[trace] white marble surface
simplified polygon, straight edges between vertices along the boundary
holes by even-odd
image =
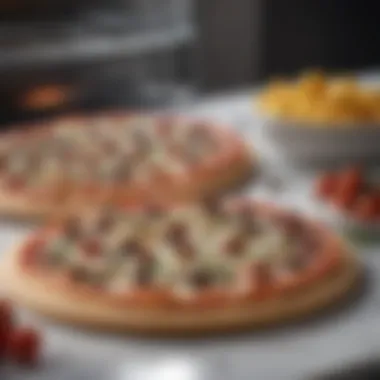
[[[380,348],[380,246],[358,248],[361,258],[368,268],[369,286],[365,295],[348,307],[306,323],[259,333],[248,333],[231,337],[187,341],[138,339],[125,336],[118,337],[85,332],[57,325],[26,313],[21,316],[26,323],[33,322],[42,328],[46,339],[45,360],[40,369],[34,372],[25,372],[10,366],[0,367],[0,378],[6,380],[30,379],[41,380],[105,380],[243,380],[248,379],[267,380],[305,379],[315,371],[336,366],[377,353]],[[262,185],[248,187],[245,191],[258,197],[268,199],[317,215],[319,210],[309,197],[310,176],[305,173],[298,173],[284,166],[262,139],[259,121],[252,116],[250,110],[250,98],[242,95],[207,101],[195,107],[188,113],[229,123],[262,153],[264,165],[284,178],[284,192],[279,194]],[[30,229],[3,222],[0,226],[0,247],[3,254]]]

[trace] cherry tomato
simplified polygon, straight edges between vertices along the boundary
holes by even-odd
[[[376,191],[376,193],[374,195],[375,199],[375,203],[376,213],[377,217],[380,217],[380,191]]]
[[[12,307],[10,302],[4,300],[0,300],[0,358],[4,358],[6,351],[8,345],[9,337],[13,328],[14,320],[14,316]]]
[[[337,183],[337,178],[336,174],[332,173],[325,173],[318,178],[315,188],[315,192],[316,196],[323,199],[327,199],[331,197],[336,189]]]
[[[6,330],[2,328],[0,328],[0,359],[3,359],[6,355],[7,350],[8,346],[9,336],[9,332]]]
[[[339,183],[343,185],[348,188],[357,190],[357,191],[362,187],[363,183],[363,173],[361,169],[357,167],[353,167],[345,170],[339,175]]]
[[[346,209],[352,206],[359,195],[363,182],[363,178],[360,169],[356,168],[349,168],[341,173],[339,176],[336,192],[334,198],[334,202],[340,207]]]
[[[0,328],[5,327],[9,329],[11,329],[13,325],[14,319],[14,315],[12,306],[10,302],[6,300],[0,300]]]
[[[378,215],[376,205],[376,199],[373,195],[367,194],[369,195],[362,195],[358,200],[356,203],[355,208],[355,216],[359,219],[365,221],[374,221]]]
[[[8,347],[8,353],[11,359],[17,363],[22,365],[31,366],[37,364],[39,358],[41,346],[41,338],[39,333],[35,329],[31,328],[21,328],[16,330],[10,335]]]

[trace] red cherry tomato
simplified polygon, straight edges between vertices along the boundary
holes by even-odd
[[[10,335],[8,347],[8,353],[11,359],[15,362],[21,365],[30,366],[36,365],[38,361],[40,353],[41,345],[41,338],[39,333],[35,329],[31,328],[21,328],[16,330]]]
[[[318,178],[315,188],[315,192],[316,196],[322,199],[328,199],[333,195],[337,185],[337,178],[336,174],[332,173],[325,173]]]
[[[335,195],[332,201],[333,204],[337,206],[337,208],[346,211],[351,210],[355,203],[357,196],[353,191],[342,189]]]
[[[375,204],[377,218],[378,216],[380,219],[380,191],[376,191],[376,194],[374,195],[375,199]]]
[[[13,325],[14,315],[12,306],[10,302],[6,300],[0,300],[0,327],[4,326],[10,329]]]
[[[376,205],[376,198],[372,195],[368,194],[370,195],[362,195],[358,200],[356,203],[355,208],[355,216],[360,220],[370,222],[375,220],[378,216]]]
[[[10,335],[13,328],[14,320],[13,310],[10,302],[4,300],[0,300],[0,358],[3,358],[5,355]]]
[[[334,201],[336,205],[345,209],[348,209],[352,206],[359,195],[363,184],[363,177],[360,169],[356,168],[351,168],[342,172],[339,176],[336,192],[334,197]]]
[[[357,191],[362,187],[364,178],[363,173],[361,169],[357,167],[353,167],[345,170],[339,175],[339,182],[343,185],[348,188],[357,190]]]
[[[9,342],[9,332],[6,330],[1,328],[0,331],[0,359],[3,359],[6,355],[7,350]]]

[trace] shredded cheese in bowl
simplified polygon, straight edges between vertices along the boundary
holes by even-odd
[[[370,88],[361,85],[352,77],[341,77],[329,78],[319,71],[303,73],[297,80],[274,80],[263,90],[259,97],[258,102],[259,109],[269,116],[277,118],[300,121],[306,126],[316,124],[327,127],[351,125],[355,123],[368,123],[375,124],[380,121],[380,89]]]

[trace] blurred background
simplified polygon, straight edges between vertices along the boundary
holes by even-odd
[[[187,102],[200,94],[242,88],[259,83],[274,75],[292,74],[309,67],[318,67],[329,70],[361,69],[376,66],[380,60],[378,22],[377,17],[380,6],[378,2],[348,0],[233,0],[55,0],[4,0],[0,6],[0,35],[1,125],[63,112],[122,107],[136,108],[145,107],[151,108]]]

